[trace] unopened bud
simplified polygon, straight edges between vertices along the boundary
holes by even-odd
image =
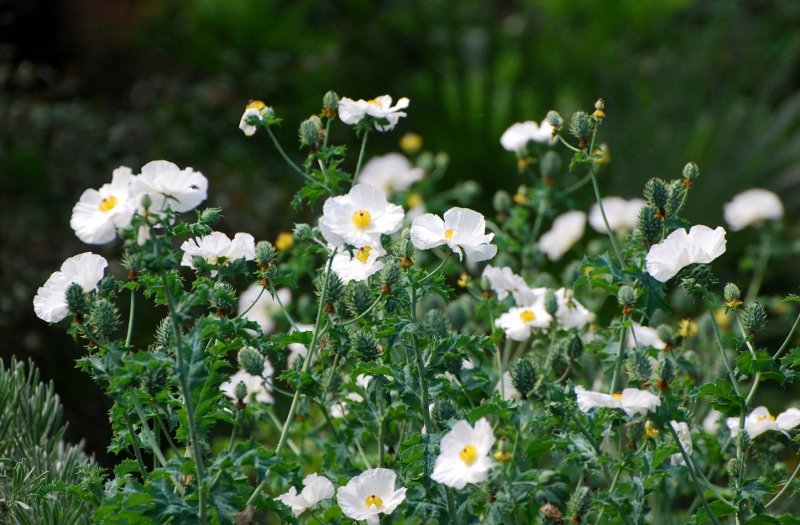
[[[627,363],[630,376],[635,380],[641,383],[645,383],[649,382],[652,372],[652,364],[646,349],[638,348],[630,353]]]
[[[509,441],[506,436],[501,436],[498,441],[496,450],[493,455],[494,459],[500,462],[505,462],[509,461],[512,457],[511,449],[511,445]]]
[[[564,121],[560,114],[557,111],[549,110],[546,116],[546,121],[555,128],[559,128],[563,126]]]
[[[570,515],[572,523],[581,524],[590,510],[593,499],[593,493],[588,487],[584,486],[575,491],[569,501],[568,506],[568,515]]]
[[[630,307],[634,305],[637,299],[637,295],[635,289],[628,285],[622,285],[619,289],[617,295],[617,299],[619,304],[624,307],[623,313],[627,313],[630,311]]]
[[[599,119],[605,118],[604,107],[604,102],[602,98],[599,98],[595,104],[595,110],[592,116]]]
[[[763,306],[755,302],[754,303],[748,304],[744,312],[742,323],[748,334],[753,335],[764,328],[767,322],[767,315]]]
[[[118,326],[120,322],[119,314],[115,306],[108,299],[98,299],[92,307],[89,319],[89,324],[97,335],[103,338],[110,336]]]
[[[512,200],[508,192],[504,190],[500,190],[495,193],[493,200],[493,207],[497,213],[508,213],[511,207]]]
[[[331,118],[336,116],[339,104],[339,96],[333,91],[329,91],[324,95],[322,104],[323,108],[323,113],[326,117]]]
[[[298,223],[300,224],[295,224],[294,232],[294,236],[301,240],[312,240],[313,236],[311,227],[307,224],[303,223]]]
[[[690,182],[695,180],[699,175],[699,169],[697,165],[693,162],[688,162],[685,166],[682,173],[684,178]]]
[[[86,312],[88,308],[88,299],[81,285],[77,283],[71,283],[66,291],[66,300],[69,312],[80,322],[82,322],[83,316]]]
[[[145,210],[149,209],[152,205],[152,199],[149,194],[145,194],[142,198],[141,200],[141,204],[142,206]]]
[[[582,340],[576,333],[569,341],[567,348],[567,354],[570,359],[575,360],[579,359],[583,352],[584,346]]]
[[[675,377],[675,367],[671,359],[664,359],[658,363],[656,373],[658,380],[656,386],[662,390],[668,390],[671,383]]]
[[[656,178],[651,178],[645,185],[644,192],[644,196],[649,205],[657,209],[658,213],[657,217],[663,218],[666,213],[666,208],[668,203],[669,191],[666,184],[662,179]]]
[[[299,136],[301,145],[308,146],[313,149],[317,149],[323,138],[322,123],[318,116],[314,115],[301,123],[299,130]]]
[[[521,393],[523,399],[527,399],[527,393],[531,391],[534,387],[536,382],[536,374],[532,362],[526,358],[519,358],[512,365],[510,372],[513,386]]]
[[[577,111],[573,116],[570,123],[570,131],[572,135],[579,139],[582,139],[582,142],[585,142],[585,138],[591,131],[591,122],[587,114],[582,111]]]
[[[259,241],[255,247],[255,260],[261,267],[265,269],[273,264],[277,256],[277,251],[271,242],[265,241]]]
[[[734,457],[728,462],[727,467],[727,471],[729,475],[732,480],[739,480],[743,475],[743,462],[737,458]]]
[[[352,299],[350,303],[350,309],[354,316],[359,316],[365,313],[369,309],[372,304],[372,298],[370,288],[363,282],[359,282],[355,284]]]
[[[390,260],[385,266],[382,271],[381,274],[384,284],[391,287],[398,283],[402,275],[402,270],[401,265],[394,261],[395,260]]]
[[[658,326],[656,330],[659,339],[665,343],[670,347],[674,345],[674,332],[671,326],[664,324]]]
[[[450,328],[447,320],[443,314],[437,309],[433,309],[428,311],[425,318],[424,326],[433,335],[443,339],[449,336]]]
[[[661,221],[658,217],[658,209],[651,206],[645,206],[641,208],[638,216],[635,234],[636,239],[644,245],[649,246],[656,243],[660,237],[663,230]]]
[[[725,304],[728,308],[735,309],[742,305],[743,303],[740,299],[741,293],[739,288],[733,283],[727,283],[724,289],[724,300]]]
[[[645,424],[641,421],[634,421],[626,425],[627,431],[627,435],[629,440],[635,443],[641,440],[645,437],[646,433]]]
[[[237,360],[240,367],[249,374],[255,376],[262,376],[264,372],[265,362],[264,358],[258,350],[250,346],[242,348],[238,353]]]
[[[441,426],[444,423],[456,415],[456,409],[452,402],[449,399],[445,398],[436,401],[431,414],[435,423]]]
[[[353,344],[356,351],[360,354],[363,361],[367,362],[374,361],[381,354],[377,342],[371,333],[362,331],[360,332],[356,332],[353,337]]]
[[[545,309],[550,316],[555,316],[555,315],[559,308],[558,300],[553,289],[547,289],[544,301]]]
[[[745,452],[750,448],[751,443],[751,439],[749,434],[746,429],[740,429],[734,438],[734,443],[737,448]]]
[[[541,174],[544,179],[553,179],[560,173],[562,166],[562,160],[560,155],[554,151],[550,150],[543,155],[540,162],[540,170]]]
[[[240,404],[244,404],[247,396],[248,392],[246,384],[242,380],[234,387],[234,394]]]

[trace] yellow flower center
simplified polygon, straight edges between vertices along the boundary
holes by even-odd
[[[534,321],[536,317],[533,311],[529,310],[523,310],[519,315],[521,321],[526,322],[530,322]]]
[[[111,195],[104,199],[100,202],[99,207],[100,211],[106,213],[113,209],[117,205],[118,201],[115,196]]]
[[[468,466],[472,464],[477,458],[478,454],[476,447],[472,445],[467,445],[460,451],[459,455],[460,459]]]
[[[374,99],[371,99],[367,101],[369,105],[370,104],[375,105],[379,107],[383,107],[381,103]]]
[[[444,235],[447,240],[452,240],[452,238],[454,231],[453,229],[449,229],[445,231]]]
[[[508,452],[504,452],[499,450],[494,452],[493,456],[496,460],[501,462],[505,462],[509,461],[512,457],[512,454]]]
[[[622,394],[619,392],[611,394],[611,398],[612,397],[620,401],[622,401]]]
[[[251,100],[249,104],[246,107],[246,109],[256,109],[260,111],[261,110],[265,108],[266,106],[264,102],[259,100]]]
[[[355,226],[360,229],[364,229],[370,224],[371,218],[371,214],[366,210],[361,209],[355,212],[352,216],[352,221]]]
[[[756,419],[757,422],[764,421],[762,420],[768,419],[771,421],[775,421],[776,419],[774,416],[770,415],[766,416],[761,416]]]
[[[356,259],[365,265],[370,255],[372,248],[373,247],[367,246],[360,248],[356,253]]]
[[[682,337],[692,337],[697,335],[699,331],[699,327],[697,323],[692,320],[687,318],[680,321],[679,326],[679,332]]]
[[[368,509],[369,508],[374,504],[376,507],[380,508],[381,507],[383,502],[381,497],[377,495],[370,495],[365,499],[365,503]]]
[[[406,201],[408,208],[415,208],[423,203],[423,197],[418,193],[412,193],[407,197]]]

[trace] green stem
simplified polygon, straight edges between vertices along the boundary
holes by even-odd
[[[423,360],[418,338],[416,332],[412,332],[412,337],[413,347],[417,364],[419,376],[421,393],[421,411],[423,420],[429,433],[435,432],[430,414],[429,405],[429,399],[428,386],[425,371],[425,366]],[[410,286],[410,295],[411,299],[410,306],[410,310],[412,323],[416,323],[416,289],[413,283]]]
[[[378,438],[377,449],[379,461],[378,464],[379,468],[384,468],[385,463],[384,444],[384,420],[382,416],[378,420],[379,425],[378,432]]]
[[[323,317],[323,310],[325,302],[332,260],[337,251],[335,248],[329,257],[324,274],[324,281],[320,296],[317,315],[311,344],[308,350],[307,358],[303,360],[303,364],[302,373],[307,373],[311,361],[310,357],[312,352],[314,352],[318,342],[318,338],[321,332],[320,327]],[[302,389],[298,388],[295,392],[275,453],[275,456],[279,458],[287,442],[289,431],[293,423],[298,407]],[[266,473],[264,478],[254,491],[245,506],[253,505],[257,499],[266,487],[267,481]]]
[[[777,360],[780,356],[785,350],[788,346],[797,328],[800,323],[800,313],[799,313],[793,325],[784,341],[781,346],[778,350],[773,356],[773,360]]]
[[[570,186],[561,192],[565,195],[571,194],[584,186],[591,181],[591,173],[586,175],[576,183]]]
[[[147,483],[147,472],[135,432],[130,418],[123,409],[123,416],[126,422],[133,446],[138,465],[142,476],[143,482]]]
[[[610,393],[612,394],[618,391],[617,386],[617,382],[621,375],[622,362],[626,351],[626,342],[627,328],[623,326],[620,332],[620,337],[618,350],[618,354],[610,387],[611,388]],[[623,323],[627,321],[630,315],[626,313],[623,317]]]
[[[273,142],[273,143],[280,154],[290,167],[294,169],[298,173],[309,182],[323,186],[328,192],[332,194],[330,188],[314,179],[297,166],[288,156],[283,149],[272,131],[270,126],[266,126],[267,131]]]
[[[352,185],[355,185],[361,169],[362,165],[364,159],[367,140],[370,130],[366,129],[363,136],[362,143],[359,156],[357,163],[356,169],[353,177],[353,181]]]
[[[690,457],[686,452],[675,430],[670,422],[667,426],[679,450],[689,472],[696,489],[697,493],[700,497],[704,508],[709,517],[715,525],[720,525],[719,521],[711,509],[706,499],[695,472],[693,464]]]
[[[237,409],[236,411],[235,418],[233,425],[229,442],[227,449],[228,453],[232,451],[235,440],[236,432],[238,425],[241,411]]]
[[[130,289],[131,295],[129,314],[129,319],[126,337],[126,347],[130,347],[132,336],[134,320],[135,306],[135,289]]]
[[[443,486],[447,503],[448,512],[451,517],[453,525],[458,525],[457,511],[454,498],[451,490],[447,486]]]
[[[236,319],[244,317],[256,304],[259,301],[266,289],[266,288],[262,286],[258,296],[256,298],[247,309],[242,312],[235,317],[234,319]]]
[[[167,302],[168,309],[173,322],[176,344],[175,352],[177,369],[178,386],[183,399],[186,412],[193,459],[194,459],[198,482],[198,492],[199,524],[206,525],[206,507],[205,472],[202,454],[197,431],[194,408],[191,396],[184,374],[183,349],[182,345],[181,328],[176,311],[175,300],[170,289],[166,272],[161,272],[162,284]]]
[[[757,298],[765,273],[769,259],[771,255],[770,245],[766,234],[762,232],[761,243],[759,254],[759,258],[753,278],[748,288],[748,290],[745,296],[745,304],[748,304],[752,302]]]
[[[707,309],[708,310],[718,347],[725,365],[730,379],[737,395],[741,397],[741,392],[729,362],[722,342],[721,333],[718,324],[714,315],[714,310],[709,298],[704,296],[704,302]]]
[[[354,318],[350,320],[340,324],[340,326],[347,326],[358,321],[367,315],[380,303],[382,298],[379,298],[375,300],[371,306],[365,311],[361,314]]]
[[[773,497],[765,506],[765,509],[769,507],[785,493],[791,486],[793,481],[797,475],[800,470],[800,464],[799,462],[797,466],[789,479],[784,485],[778,494]]]
[[[290,324],[294,330],[299,330],[297,325],[282,302],[272,280],[271,276],[268,275],[267,278],[270,288],[270,289],[274,291],[274,297],[280,308],[284,316]]]

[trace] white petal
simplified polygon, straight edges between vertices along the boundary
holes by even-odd
[[[539,242],[539,249],[546,254],[551,261],[559,261],[563,256],[584,234],[586,219],[586,214],[581,211],[574,210],[563,214],[555,219],[550,230],[541,236]]]
[[[60,271],[52,274],[42,287],[39,288],[33,300],[34,310],[37,316],[41,319],[47,322],[54,323],[62,320],[69,314],[66,299],[66,291],[70,284],[70,280]]]
[[[441,245],[446,242],[445,233],[445,222],[439,217],[431,213],[427,213],[415,218],[411,226],[410,236],[412,243],[417,249],[424,250],[430,249]]]
[[[107,260],[99,255],[87,252],[66,259],[62,265],[61,270],[70,282],[80,284],[86,293],[96,290],[98,283],[104,278],[104,270],[108,265]]]
[[[790,408],[778,415],[775,422],[780,430],[790,430],[800,425],[800,411],[796,408]]]
[[[724,218],[732,231],[738,231],[750,225],[756,224],[764,220],[779,220],[783,217],[784,211],[783,205],[778,195],[770,191],[762,189],[750,189],[736,195],[731,202],[724,205]]]

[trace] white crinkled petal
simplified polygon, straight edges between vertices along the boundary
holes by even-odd
[[[61,272],[59,271],[52,274],[42,287],[39,288],[33,300],[34,310],[37,316],[41,319],[47,322],[54,323],[60,321],[69,314],[66,299],[66,291],[70,284],[70,280]]]
[[[800,411],[796,408],[790,408],[777,416],[775,422],[780,430],[791,430],[800,425]]]
[[[582,386],[578,385],[573,388],[577,398],[577,403],[580,411],[586,413],[595,407],[618,408],[622,408],[622,402],[614,397],[610,395],[592,391],[585,390]]]
[[[622,409],[630,416],[637,414],[645,415],[649,411],[653,411],[662,404],[659,397],[653,394],[648,391],[630,388],[627,388],[622,391]]]
[[[424,250],[430,249],[446,243],[445,232],[445,222],[439,217],[430,213],[426,213],[415,218],[412,224],[410,232],[410,236],[412,243],[417,249]]]

